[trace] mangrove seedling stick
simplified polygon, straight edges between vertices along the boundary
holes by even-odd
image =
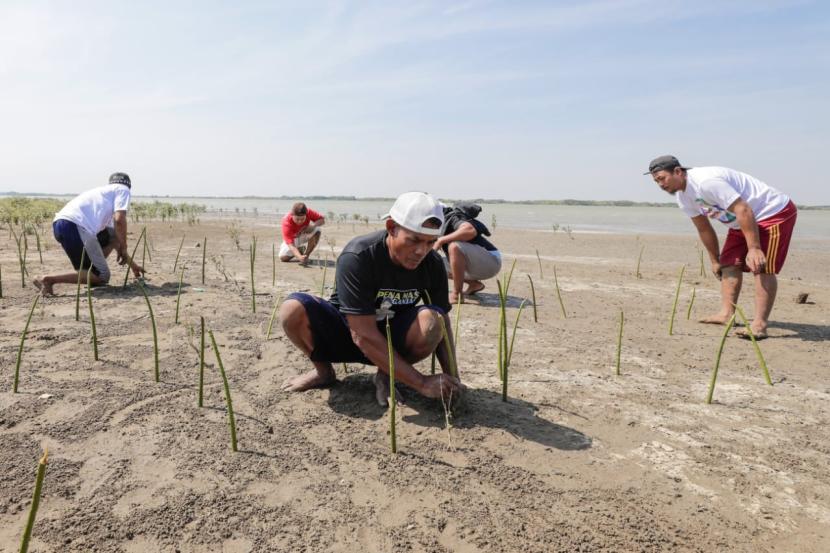
[[[507,353],[506,342],[506,323],[505,298],[501,282],[497,278],[497,284],[499,300],[499,320],[498,324],[499,328],[498,343],[498,352],[497,363],[499,376],[500,380],[504,381],[504,366]]]
[[[148,307],[151,323],[153,335],[154,355],[154,377],[156,382],[160,382],[159,369],[159,354],[158,347],[157,330],[152,307],[144,285],[139,282],[139,286],[141,289]]]
[[[275,286],[276,270],[276,263],[275,246],[272,242],[272,287]]]
[[[139,244],[140,244],[146,233],[146,227],[143,227],[134,247],[132,254],[128,259],[126,263],[127,267],[124,280],[123,288],[126,288],[128,280],[131,267],[131,263],[134,258]]]
[[[218,365],[223,382],[228,413],[228,418],[231,436],[231,445],[232,451],[238,452],[235,420],[231,395],[228,381],[221,358],[218,346],[217,345],[212,331],[209,331],[212,346],[216,355]]]
[[[444,346],[445,345],[450,366],[450,375],[456,378],[458,377],[456,359],[455,354],[450,340],[448,334],[447,327],[445,323],[443,315],[439,314],[438,318],[442,333]]]
[[[39,461],[36,476],[35,488],[33,493],[32,502],[26,526],[21,540],[20,553],[27,553],[36,516],[38,510],[46,468],[48,463],[48,447]]]
[[[700,262],[699,267],[699,272],[701,277],[705,277],[704,257],[704,253],[701,249],[699,252],[699,258]]]
[[[433,350],[431,357],[431,374],[435,374],[436,366],[436,355]],[[426,298],[425,305],[430,305],[432,304],[430,296],[428,290],[424,289],[423,291]]]
[[[183,265],[180,273],[180,277],[178,285],[177,294],[175,317],[174,323],[177,324],[179,323],[180,299],[181,295],[181,291],[183,280],[183,276],[185,268]]]
[[[681,268],[676,289],[676,292],[673,305],[669,326],[669,336],[673,335],[673,328],[679,296],[686,265],[684,264]]]
[[[0,266],[0,298],[4,297],[3,296],[2,285],[2,266]]]
[[[460,321],[462,301],[462,294],[459,294],[457,301],[455,322],[454,333],[454,339],[455,343],[456,351],[458,350],[459,339],[460,325]]]
[[[635,274],[636,278],[642,278],[642,275],[640,271],[641,261],[645,246],[646,245],[642,245],[638,256]]]
[[[386,333],[388,354],[389,370],[390,400],[390,427],[391,449],[393,454],[397,452],[396,437],[396,398],[395,381],[394,352],[392,342],[391,328],[389,322],[389,318],[387,314],[386,321]]]
[[[537,308],[536,302],[535,287],[532,278],[528,273],[528,279],[529,279],[532,297],[532,301],[533,311],[534,322],[538,323]]]
[[[32,227],[36,237],[36,245],[39,256],[39,261],[41,265],[43,264],[41,246],[40,236],[38,232],[36,227],[33,225]]]
[[[76,321],[79,321],[79,298],[80,288],[81,282],[82,268],[85,258],[85,248],[83,248],[82,251],[81,261],[79,266],[78,273],[76,293],[75,318]]]
[[[736,315],[734,312],[726,326],[717,351],[715,362],[709,386],[706,402],[707,404],[711,404],[719,368],[722,353],[726,339],[734,324]]]
[[[520,306],[515,320],[510,343],[509,351],[505,360],[504,367],[502,385],[502,401],[507,402],[507,394],[508,382],[509,366],[511,361],[518,323],[523,309],[527,300],[523,300]]]
[[[504,284],[504,290],[505,302],[508,295],[508,292],[514,270],[516,265],[517,259],[514,259]]]
[[[256,246],[256,238],[254,235],[250,248],[250,263],[251,285],[251,299],[252,313],[256,313],[255,286],[254,277],[255,279],[255,268]]]
[[[543,276],[542,264],[541,259],[537,248],[535,251],[536,252],[537,260],[539,265],[540,273],[540,279],[541,279],[545,278]]]
[[[198,397],[198,407],[203,407],[203,392],[204,378],[205,356],[205,326],[204,317],[200,315],[200,325],[201,329],[200,336],[200,353],[199,374]]]
[[[563,318],[567,319],[567,314],[564,305],[560,289],[558,283],[558,279],[555,264],[553,269],[554,275],[555,287]]]
[[[24,327],[18,352],[14,377],[13,384],[13,393],[17,393],[19,380],[19,371],[21,364],[24,345],[28,330],[29,324],[41,294],[37,294],[34,299]]]
[[[327,272],[327,256],[326,258],[323,267],[322,280],[320,294],[320,298],[324,297],[325,293],[325,287]]]
[[[621,346],[623,334],[624,322],[624,313],[621,309],[620,314],[619,327],[617,344],[616,361],[616,375],[620,376],[621,356]]]
[[[695,299],[696,292],[696,288],[693,288],[688,308],[687,309],[687,320],[691,319],[690,318]]]
[[[177,265],[180,255],[181,249],[182,249],[184,240],[186,235],[183,235],[179,246],[177,252],[176,257],[174,262],[173,273],[177,272],[176,271]]]
[[[90,316],[94,360],[98,361],[98,352],[97,335],[92,298],[91,274],[92,264],[87,271],[87,297]]]
[[[773,384],[771,380],[767,365],[750,325],[750,324],[742,309],[736,304],[734,304],[736,310],[739,315],[752,342],[761,367],[764,374],[765,380],[768,385],[772,386]]]
[[[281,296],[278,295],[274,303],[267,330],[266,339],[267,340],[269,339],[271,334],[273,322],[274,322],[278,307],[279,307],[280,303]]]
[[[204,285],[205,281],[205,269],[206,249],[207,237],[205,236],[202,246],[202,252],[203,254],[202,258],[201,275],[201,284]]]

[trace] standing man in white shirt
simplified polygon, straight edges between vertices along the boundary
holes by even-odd
[[[757,339],[766,339],[769,317],[777,292],[777,275],[783,267],[797,215],[796,206],[788,196],[747,174],[723,167],[708,167],[686,168],[673,155],[659,156],[650,163],[648,173],[663,190],[675,196],[679,207],[691,218],[710,257],[713,272],[721,282],[721,310],[715,315],[699,321],[714,324],[726,324],[734,312],[741,288],[743,271],[755,274],[755,311],[751,329]],[[729,227],[723,250],[719,252],[718,238],[708,219],[716,219]],[[747,330],[740,329],[736,332],[740,337],[749,338]]]
[[[54,294],[53,286],[58,283],[75,284],[78,280],[80,270],[84,273],[91,267],[90,282],[94,285],[107,284],[110,278],[110,272],[106,259],[112,251],[116,250],[120,266],[128,262],[136,278],[145,271],[130,259],[127,250],[127,212],[131,198],[131,182],[127,173],[113,173],[109,179],[109,184],[84,192],[65,205],[55,216],[53,223],[53,233],[56,240],[60,243],[73,265],[75,272],[41,276],[34,279],[34,284],[44,296]],[[84,282],[87,274],[82,274]]]

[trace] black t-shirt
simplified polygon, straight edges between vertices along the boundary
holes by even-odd
[[[486,251],[496,251],[497,249],[491,242],[484,237],[484,232],[489,233],[483,223],[474,218],[472,219],[466,216],[458,210],[451,210],[445,217],[445,227],[444,234],[445,236],[457,230],[465,223],[470,223],[476,231],[476,236],[467,242],[483,247]],[[446,253],[449,246],[445,245],[442,247]]]
[[[337,260],[336,289],[329,301],[345,315],[375,315],[382,319],[387,309],[396,312],[414,307],[423,296],[425,303],[430,303],[424,294],[424,289],[428,292],[431,303],[447,311],[451,308],[448,298],[448,284],[447,275],[443,262],[436,252],[430,251],[414,271],[394,264],[391,260],[386,242],[387,232],[383,230],[354,238],[344,248]]]

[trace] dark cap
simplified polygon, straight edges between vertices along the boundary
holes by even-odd
[[[689,168],[683,167],[675,156],[671,155],[664,155],[653,159],[649,165],[649,171],[643,174],[648,175],[656,171],[665,170],[670,171],[677,167],[679,167],[685,170]]]
[[[109,184],[119,184],[127,186],[129,188],[131,188],[131,181],[129,176],[125,173],[117,172],[110,175],[109,180]]]

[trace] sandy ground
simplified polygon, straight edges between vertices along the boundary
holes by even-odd
[[[519,259],[510,292],[511,320],[521,299],[530,296],[527,272],[536,280],[538,324],[526,309],[519,324],[507,403],[502,403],[495,359],[498,315],[492,280],[479,300],[461,310],[459,365],[469,393],[448,431],[440,403],[414,397],[398,411],[398,455],[389,453],[388,413],[373,402],[372,367],[338,367],[339,383],[331,389],[298,394],[280,392],[282,380],[310,367],[276,327],[268,341],[265,332],[275,298],[294,290],[320,291],[323,269],[280,263],[272,286],[271,242],[277,227],[259,218],[242,221],[243,249],[254,231],[260,237],[256,279],[257,313],[252,315],[247,251],[235,248],[223,220],[209,220],[196,227],[158,222],[147,225],[153,247],[147,284],[159,327],[161,383],[154,383],[151,325],[143,298],[134,284],[122,291],[120,268],[111,287],[93,290],[101,359],[93,362],[87,302],[81,301],[81,321],[74,321],[74,286],[65,286],[37,307],[25,347],[19,394],[10,393],[18,343],[34,290],[21,287],[11,240],[3,233],[0,243],[3,276],[0,417],[0,549],[16,552],[30,504],[37,458],[48,445],[50,458],[32,551],[213,552],[281,551],[458,552],[489,551],[774,551],[817,552],[830,550],[830,385],[828,375],[830,250],[825,242],[796,240],[782,278],[770,339],[761,343],[775,386],[765,385],[750,343],[732,337],[727,341],[713,405],[703,403],[721,328],[693,322],[717,305],[717,281],[700,275],[693,228],[684,236],[609,236],[496,229],[495,240],[509,260]],[[231,452],[221,381],[210,350],[204,409],[197,406],[198,355],[187,337],[202,315],[215,333],[229,377],[237,418],[240,452]],[[328,254],[371,226],[328,225],[320,253]],[[66,270],[69,262],[53,241],[41,264],[30,250],[31,272]],[[171,268],[183,233],[182,261],[186,264],[179,325],[174,324],[177,280]],[[673,337],[667,329],[678,269],[688,264]],[[621,377],[613,371],[619,308],[626,312]],[[553,285],[554,263],[569,318],[562,318]],[[201,284],[202,241],[207,234],[206,284]],[[640,279],[634,275],[639,246],[645,245]],[[690,322],[685,315],[693,286],[697,297]],[[811,303],[797,305],[792,297],[808,291]],[[742,303],[751,314],[751,282]],[[542,277],[534,251],[542,256]]]

